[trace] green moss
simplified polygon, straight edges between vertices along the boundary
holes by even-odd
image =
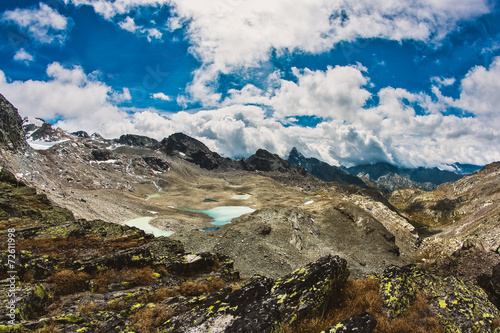
[[[73,323],[75,324],[80,323],[84,321],[84,318],[79,314],[67,314],[69,315],[59,316],[61,317],[56,317],[55,320],[60,323]]]

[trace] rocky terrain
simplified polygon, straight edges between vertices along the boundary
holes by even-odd
[[[499,325],[499,259],[498,164],[490,164],[477,173],[443,185],[431,192],[409,189],[384,194],[375,189],[317,179],[307,172],[307,166],[296,166],[265,150],[259,150],[249,158],[235,161],[211,151],[200,141],[178,132],[160,141],[130,133],[112,141],[82,132],[57,134],[60,130],[41,121],[23,132],[22,121],[15,108],[3,98],[0,113],[2,121],[0,147],[1,186],[0,209],[0,237],[6,245],[10,229],[15,228],[18,280],[16,324],[0,326],[0,332],[51,331],[223,332],[349,332],[353,330],[371,332],[452,332],[491,331]],[[214,227],[206,210],[232,206],[245,207],[251,212]],[[146,225],[168,233],[171,237],[155,237],[127,224],[138,218],[147,218]],[[57,143],[45,145],[42,150],[35,144],[52,136]],[[8,292],[8,275],[4,273],[2,292]],[[4,251],[2,261],[6,269],[8,251]],[[8,312],[2,312],[2,324],[8,320]],[[35,150],[26,143],[24,132],[34,146]]]

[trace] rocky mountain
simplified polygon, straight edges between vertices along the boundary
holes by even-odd
[[[482,166],[471,164],[467,164],[457,163],[459,162],[449,165],[452,169],[453,167],[453,172],[459,175],[467,175],[472,174],[482,169],[484,167]]]
[[[306,158],[294,147],[291,151],[287,159],[290,164],[303,167],[307,172],[320,179],[326,181],[334,181],[342,184],[349,185],[354,184],[362,187],[366,187],[366,184],[359,178],[346,172],[341,168],[336,166],[332,166],[315,158]]]
[[[238,163],[228,158],[224,158],[218,154],[212,151],[205,145],[201,142],[182,133],[175,133],[166,138],[161,141],[161,151],[170,156],[175,156],[180,157],[203,168],[208,170],[221,169],[241,168]]]
[[[227,332],[338,332],[342,331],[389,332],[403,331],[446,332],[492,331],[499,325],[498,298],[500,265],[498,216],[499,168],[495,163],[476,173],[428,192],[413,189],[396,191],[387,197],[375,189],[322,181],[268,151],[260,150],[249,158],[237,161],[223,158],[196,139],[178,133],[159,141],[135,135],[109,141],[99,136],[72,136],[44,150],[28,149],[18,154],[0,145],[0,242],[7,245],[10,229],[15,228],[18,279],[22,282],[15,299],[18,310],[15,325],[0,326],[0,332],[43,331]],[[2,270],[0,317],[3,325],[9,319],[7,270]],[[213,219],[242,207],[245,213],[219,224]],[[2,264],[8,263],[8,252],[2,251]]]
[[[367,183],[379,189],[383,192],[388,193],[398,189],[411,188],[416,188],[428,191],[433,190],[443,183],[456,181],[462,177],[462,175],[450,171],[442,170],[436,168],[426,168],[422,167],[416,168],[402,168],[383,162],[369,165],[361,165],[350,167],[346,169],[350,174],[355,175],[362,179]]]
[[[57,127],[47,122],[40,118],[25,117],[23,120],[23,127],[25,134],[26,140],[31,144],[35,144],[35,146],[37,142],[44,143],[54,143],[72,139],[73,135],[72,135]]]
[[[22,128],[22,120],[18,113],[16,108],[0,94],[0,146],[11,151],[20,151],[24,150],[27,146]]]
[[[160,143],[156,140],[152,138],[150,138],[146,136],[127,134],[120,136],[120,138],[116,139],[116,143],[130,146],[135,147],[143,147],[153,149],[153,150],[158,149],[161,147]]]

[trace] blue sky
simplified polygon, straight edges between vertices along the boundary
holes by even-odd
[[[21,115],[40,117],[70,131],[83,130],[100,133],[110,138],[126,133],[144,134],[159,139],[180,131],[199,139],[224,156],[247,157],[261,147],[285,157],[294,145],[307,156],[314,156],[335,165],[350,165],[383,161],[408,166],[439,166],[455,162],[485,164],[500,159],[500,2],[484,0],[422,0],[407,2],[391,0],[311,0],[299,2],[288,0],[115,0],[89,0],[41,1],[15,0],[0,3],[0,92],[18,108]]]

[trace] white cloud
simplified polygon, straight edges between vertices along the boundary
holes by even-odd
[[[142,34],[147,36],[148,41],[152,42],[152,39],[156,39],[160,40],[164,36],[163,35],[158,29],[154,28],[144,28],[146,27],[136,25],[134,19],[129,16],[128,16],[122,21],[117,24],[123,29],[130,32]]]
[[[161,92],[157,93],[152,94],[152,98],[157,99],[159,99],[165,101],[169,101],[173,100],[167,95]]]
[[[245,74],[248,69],[261,67],[275,50],[278,55],[290,52],[322,53],[337,47],[340,42],[359,39],[382,38],[398,41],[415,40],[437,44],[451,31],[456,28],[457,21],[474,18],[491,10],[489,0],[419,0],[411,2],[403,2],[395,0],[313,0],[303,1],[275,0],[271,1],[263,0],[210,0],[64,0],[76,6],[88,5],[105,18],[109,20],[139,12],[143,8],[154,8],[159,10],[169,5],[174,16],[170,18],[165,28],[172,30],[184,28],[192,46],[190,50],[200,61],[202,66],[193,72],[193,79],[186,89],[188,95],[181,97],[181,102],[200,101],[205,105],[214,107],[219,105],[221,94],[215,92],[220,74]],[[162,38],[160,29],[143,27],[141,32],[147,35],[149,40]],[[117,23],[125,30],[140,30],[129,15],[124,21]]]
[[[252,67],[258,67],[268,60],[272,50],[276,50],[278,54],[290,51],[296,51],[317,54],[331,50],[342,41],[351,41],[361,38],[381,38],[399,41],[407,39],[437,43],[450,31],[455,28],[457,21],[478,16],[490,10],[487,0],[438,1],[424,0],[403,3],[395,0],[365,0],[359,1],[343,0],[334,2],[327,0],[316,0],[293,2],[286,0],[225,1],[221,0],[208,1],[200,0],[171,0],[176,17],[171,18],[169,25],[172,29],[187,26],[193,53],[204,63],[195,73],[193,81],[188,91],[193,99],[201,101],[207,105],[215,105],[218,100],[213,88],[220,73],[238,73]]]
[[[40,1],[38,8],[24,9],[17,8],[17,9],[5,11],[2,15],[1,20],[5,22],[17,25],[20,30],[28,34],[28,35],[39,43],[44,44],[63,44],[67,37],[67,31],[71,28],[71,23],[70,19],[60,14],[56,10],[41,2]]]
[[[134,19],[129,16],[127,16],[124,21],[119,22],[118,25],[123,29],[130,32],[136,32],[139,28],[135,23]]]
[[[26,52],[24,48],[20,48],[15,54],[13,58],[15,61],[22,62],[26,64],[28,64],[34,61],[34,57],[30,54],[27,52]]]
[[[286,81],[276,73],[272,75],[275,82],[269,90],[265,91],[249,85],[240,90],[233,90],[225,105],[212,110],[205,110],[194,113],[184,112],[160,115],[157,110],[129,110],[118,106],[120,102],[130,100],[130,93],[127,88],[117,92],[99,80],[96,75],[86,74],[81,67],[66,68],[56,62],[47,67],[48,81],[10,81],[0,71],[0,90],[19,110],[21,114],[49,119],[62,118],[57,124],[68,131],[85,130],[89,132],[98,132],[109,138],[126,133],[142,134],[159,139],[179,131],[200,139],[212,149],[226,156],[247,157],[261,147],[284,157],[294,145],[306,155],[317,157],[329,163],[348,165],[378,161],[385,161],[415,166],[457,162],[482,164],[500,160],[500,153],[497,148],[500,141],[499,115],[495,107],[500,104],[495,93],[498,89],[500,60],[496,59],[489,68],[474,67],[461,82],[462,95],[456,100],[436,95],[438,100],[424,93],[415,94],[402,89],[387,87],[378,92],[379,104],[368,109],[364,105],[370,95],[363,87],[370,81],[362,67],[339,66],[322,71],[296,69],[297,82]],[[283,124],[282,119],[290,116],[317,115],[327,118],[315,127],[304,127],[291,123]],[[461,117],[446,114],[446,107],[458,105],[468,109],[476,117]],[[415,111],[416,104],[424,109],[424,113]]]
[[[108,86],[103,83],[92,78],[92,75],[86,75],[81,67],[76,66],[70,69],[65,68],[58,63],[53,63],[47,67],[47,74],[50,80],[46,82],[33,80],[21,81],[11,81],[6,78],[4,73],[0,71],[0,89],[6,98],[18,108],[21,115],[27,115],[50,120],[60,118],[64,119],[60,122],[68,131],[75,131],[81,129],[91,132],[98,131],[107,136],[112,136],[129,131],[133,129],[126,113],[117,108],[113,103],[130,98],[130,93],[126,89],[121,93],[114,91]]]
[[[482,66],[477,66],[470,70],[461,82],[461,91],[460,98],[454,104],[455,106],[465,110],[474,114],[478,117],[499,120],[500,118],[500,57],[496,57],[488,69]]]

